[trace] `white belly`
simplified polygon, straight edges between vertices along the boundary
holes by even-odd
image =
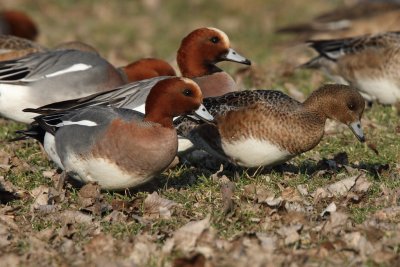
[[[29,123],[33,121],[32,118],[38,114],[36,114],[23,112],[22,110],[26,108],[37,108],[38,106],[28,101],[29,97],[29,91],[30,89],[24,86],[4,84],[0,84],[0,115],[6,118],[25,123]]]
[[[72,155],[62,162],[66,172],[74,178],[84,183],[91,182],[96,182],[100,185],[102,189],[108,189],[113,190],[120,189],[124,189],[136,186],[150,180],[153,176],[145,176],[134,173],[126,173],[121,171],[121,169],[112,162],[103,159],[95,158],[84,160],[73,155]]]
[[[56,148],[55,141],[55,137],[51,134],[47,132],[46,133],[44,137],[43,145],[44,149],[49,157],[53,162],[57,164],[58,167],[64,170],[64,167],[61,162],[60,158],[57,153]]]
[[[288,152],[271,143],[267,141],[262,141],[251,138],[249,139],[242,140],[232,143],[222,142],[222,146],[225,153],[228,156],[233,160],[239,165],[245,167],[251,167],[268,166],[284,162],[294,156]]]
[[[373,79],[363,78],[358,80],[357,87],[363,92],[369,95],[371,100],[375,100],[383,104],[393,104],[400,101],[400,88],[397,84],[392,81],[388,79],[380,78],[382,79]]]

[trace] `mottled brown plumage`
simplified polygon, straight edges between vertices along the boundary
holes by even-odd
[[[368,35],[344,39],[324,40],[309,41],[311,47],[318,51],[319,55],[303,65],[304,68],[320,69],[325,72],[337,82],[347,83],[357,88],[367,100],[376,100],[381,103],[386,104],[393,104],[400,101],[400,72],[398,71],[400,66],[400,32],[389,32],[376,35]]]
[[[230,93],[221,97],[209,98],[204,99],[204,104],[211,114],[215,117],[216,125],[202,125],[183,132],[194,144],[208,151],[212,154],[229,160],[237,164],[248,167],[255,167],[259,165],[247,161],[243,154],[248,154],[252,156],[252,149],[266,158],[264,159],[256,157],[255,162],[265,163],[264,165],[272,165],[283,161],[311,149],[317,145],[323,136],[325,122],[327,118],[335,119],[347,125],[360,121],[364,108],[364,101],[360,94],[354,89],[344,85],[325,85],[311,94],[305,102],[301,103],[280,92],[267,90],[245,91]],[[280,153],[276,159],[266,151],[261,153],[263,143],[266,149],[271,149],[272,153]],[[358,134],[358,138],[363,139],[362,132]]]

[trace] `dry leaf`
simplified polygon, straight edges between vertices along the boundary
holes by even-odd
[[[172,213],[171,209],[175,206],[177,205],[177,203],[173,201],[160,197],[157,192],[153,192],[153,193],[148,195],[144,201],[144,212],[143,217],[147,219],[152,219],[156,218],[169,219],[171,218]]]
[[[346,213],[338,212],[332,212],[328,220],[324,226],[323,229],[325,233],[331,233],[336,234],[340,232],[345,230],[344,227],[347,223],[348,219],[348,215],[344,214]]]
[[[199,221],[193,221],[188,223],[176,231],[173,236],[174,244],[177,249],[185,252],[189,252],[193,251],[196,245],[197,241],[203,232],[210,227],[210,216],[208,216],[204,219]]]
[[[49,188],[46,186],[42,185],[30,191],[34,199],[34,201],[31,206],[32,209],[39,209],[40,206],[47,205],[49,204]]]
[[[362,257],[365,258],[369,255],[376,251],[376,246],[374,249],[374,246],[359,232],[353,232],[344,235],[344,241],[346,242],[347,246],[354,250],[359,251]]]
[[[235,183],[231,182],[225,175],[220,178],[220,183],[223,207],[223,213],[226,214],[233,211],[234,207],[233,196],[235,188]]]
[[[400,217],[400,206],[393,206],[395,207],[390,207],[379,210],[375,212],[373,216],[377,219],[381,221],[388,221],[396,219],[399,215]]]
[[[341,180],[332,184],[328,185],[327,188],[328,192],[332,193],[333,195],[337,197],[346,195],[351,189],[355,184],[357,179],[357,176],[353,176]]]
[[[173,267],[205,267],[206,261],[206,259],[204,255],[200,253],[197,253],[189,257],[178,258],[173,261]]]
[[[303,227],[303,225],[301,224],[294,224],[296,225],[288,226],[283,226],[276,232],[284,238],[284,241],[285,245],[289,245],[294,243],[300,240],[300,236],[299,233]]]
[[[60,221],[61,222],[65,224],[74,223],[90,223],[93,221],[93,217],[91,215],[85,214],[81,212],[72,210],[66,210],[59,214],[58,217]]]
[[[131,260],[135,263],[131,265],[134,266],[148,266],[149,261],[156,255],[157,247],[156,243],[152,239],[150,235],[144,234],[145,235],[140,235],[135,237],[134,241],[134,245],[131,253],[129,256],[129,260]]]
[[[373,183],[369,182],[365,176],[366,175],[361,175],[357,180],[355,185],[353,189],[354,192],[361,193],[366,193],[368,191],[372,184]]]
[[[297,189],[296,189],[292,187],[287,187],[282,191],[281,196],[283,200],[293,202],[298,202],[302,201],[302,198],[300,194]]]
[[[320,216],[323,217],[328,214],[330,214],[328,215],[332,214],[334,211],[335,213],[337,208],[335,203],[334,202],[330,203],[321,213]]]
[[[111,235],[107,234],[100,234],[95,236],[84,246],[84,248],[85,252],[92,257],[96,257],[96,256],[108,253],[112,253],[114,248],[114,239]]]

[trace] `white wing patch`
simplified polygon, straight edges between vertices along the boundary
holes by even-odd
[[[81,63],[77,63],[79,64],[75,64],[65,69],[52,73],[45,75],[44,78],[48,78],[57,76],[62,75],[66,73],[82,71],[92,68],[92,66],[90,65],[85,64]]]
[[[56,125],[56,127],[60,127],[70,125],[78,125],[92,127],[99,125],[97,123],[89,120],[82,120],[80,121],[64,121]]]

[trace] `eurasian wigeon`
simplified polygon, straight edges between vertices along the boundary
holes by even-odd
[[[231,76],[220,69],[215,64],[222,61],[232,61],[243,64],[252,64],[249,60],[239,54],[230,47],[230,43],[226,34],[220,30],[213,28],[199,28],[188,34],[182,41],[177,54],[177,59],[178,65],[183,76],[193,79],[200,86],[204,97],[208,97],[218,95],[237,90],[235,82]],[[46,114],[66,109],[80,108],[86,106],[96,105],[100,102],[104,104],[108,103],[113,106],[133,109],[140,106],[139,111],[143,111],[146,97],[150,90],[159,80],[168,77],[157,77],[136,83],[131,83],[107,92],[103,92],[79,99],[73,99],[50,104],[36,109],[28,108],[29,112],[35,112],[41,114]]]
[[[251,61],[241,55],[231,48],[230,41],[225,32],[215,28],[209,27],[207,28],[200,28],[193,31],[186,36],[182,41],[179,49],[177,53],[177,62],[182,75],[184,77],[192,78],[201,88],[204,97],[218,96],[230,92],[238,90],[236,83],[231,76],[216,66],[216,63],[224,61],[230,61],[251,66]]]
[[[268,90],[241,91],[226,94],[223,96],[204,99],[203,104],[215,118],[216,124],[201,124],[200,126],[186,123],[189,121],[177,121],[178,127],[178,132],[187,137],[194,143],[197,148],[202,149],[219,158],[240,166],[249,167],[270,166],[284,162],[316,146],[323,136],[326,118],[334,119],[347,125],[360,141],[364,141],[364,135],[361,126],[360,121],[365,105],[362,97],[357,90],[345,85],[326,85],[313,92],[305,102],[301,103],[278,91]]]
[[[30,17],[26,14],[20,11],[12,10],[6,10],[1,12],[0,13],[0,34],[12,35],[32,40],[35,40],[38,34],[38,30],[36,25]]]
[[[376,101],[383,104],[394,104],[400,101],[400,75],[399,71],[400,65],[400,32],[389,32],[376,35],[369,35],[345,39],[309,41],[311,47],[317,51],[319,55],[303,65],[304,68],[318,69],[322,70],[337,82],[347,83],[355,87],[359,90],[366,100],[371,101]]]
[[[320,15],[315,18],[310,22],[286,27],[279,29],[278,32],[285,33],[294,33],[303,40],[312,39],[329,39],[346,38],[359,35],[370,34],[376,34],[382,32],[400,30],[400,3],[392,1],[359,1],[352,5],[341,7]]]
[[[46,132],[45,138],[41,141],[46,151],[56,164],[72,177],[83,182],[98,182],[103,189],[122,189],[134,187],[146,182],[167,168],[174,158],[177,151],[177,134],[173,124],[173,118],[180,115],[191,114],[195,113],[199,116],[208,119],[212,118],[210,114],[203,111],[201,89],[191,80],[186,78],[172,77],[158,82],[151,90],[147,98],[145,115],[132,110],[108,107],[92,107],[66,112],[62,117],[46,116],[40,116],[36,118],[30,131],[24,132],[29,136],[43,138],[43,132]]]
[[[27,107],[39,107],[54,102],[74,98],[81,97],[120,86],[125,83],[122,75],[116,68],[100,56],[90,52],[86,52],[75,50],[53,50],[49,51],[36,53],[14,60],[0,62],[0,115],[13,120],[28,123],[32,121],[32,114],[21,111]]]

